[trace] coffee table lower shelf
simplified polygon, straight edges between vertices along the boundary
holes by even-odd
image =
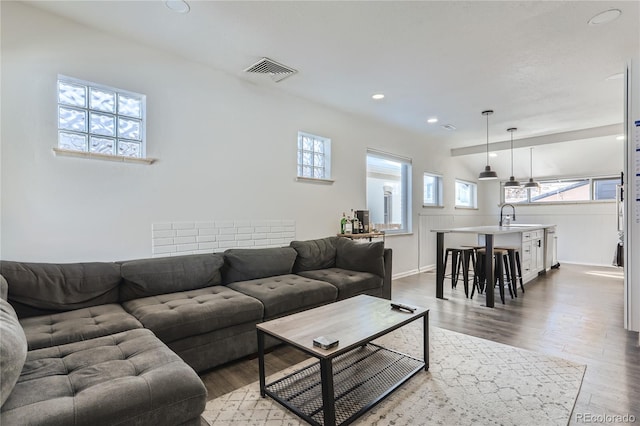
[[[335,421],[337,425],[345,425],[352,422],[425,367],[425,361],[369,343],[337,357],[333,361],[333,375],[335,407]],[[265,386],[265,393],[269,396],[313,425],[324,425],[320,363],[317,362]]]

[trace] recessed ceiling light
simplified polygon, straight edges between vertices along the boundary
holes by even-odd
[[[438,122],[438,118],[434,117],[427,119],[427,122],[431,124],[436,123]]]
[[[497,153],[493,153],[493,152],[488,155],[491,157],[497,157],[498,155]]]
[[[450,131],[455,131],[456,129],[456,127],[451,124],[446,124],[441,126],[443,128]]]
[[[175,12],[185,14],[189,12],[190,10],[190,6],[185,1],[181,0],[167,0],[169,1],[165,1],[165,3],[166,7]]]
[[[624,135],[620,135],[616,137],[616,140],[623,140],[625,139]]]
[[[622,12],[618,9],[611,9],[601,12],[589,19],[588,24],[591,25],[600,25],[612,22],[620,16]]]
[[[372,99],[377,100],[383,99],[385,96],[384,94],[378,93],[380,94],[376,94],[372,95]]]

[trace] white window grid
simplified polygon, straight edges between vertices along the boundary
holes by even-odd
[[[58,148],[62,149],[123,157],[146,158],[146,96],[141,94],[61,75],[59,74],[57,84],[58,138]]]
[[[331,139],[304,132],[298,132],[297,172],[298,177],[313,179],[331,179]]]

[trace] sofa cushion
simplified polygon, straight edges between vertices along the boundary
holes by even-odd
[[[7,279],[9,286],[9,300],[20,318],[48,313],[73,310],[93,306],[118,302],[118,291],[121,280],[120,273],[120,265],[113,263],[81,263],[65,264],[27,263],[8,261],[1,261],[0,266],[0,273]]]
[[[80,341],[138,328],[142,328],[142,324],[134,317],[125,311],[119,304],[109,304],[50,315],[26,318],[20,321],[27,337],[29,350],[37,349]]]
[[[292,274],[276,276],[232,283],[228,287],[253,297],[261,301],[264,306],[264,318],[269,319],[291,313],[332,302],[337,299],[337,291],[336,287],[328,283]]]
[[[294,273],[302,271],[314,270],[330,268],[335,266],[336,254],[336,249],[335,245],[338,237],[326,237],[328,238],[304,241],[292,241],[289,245],[296,250],[297,254],[293,268]]]
[[[223,281],[226,283],[249,280],[286,274],[290,274],[297,254],[293,248],[289,247],[283,247],[281,248],[237,249],[229,249],[224,252],[225,262],[225,266],[223,270]]]
[[[302,271],[297,274],[308,278],[328,282],[337,287],[339,300],[345,299],[359,294],[371,292],[382,288],[383,282],[383,278],[368,272],[361,272],[337,268],[330,268],[326,269],[309,271]]]
[[[8,284],[5,278],[1,275],[0,276],[0,297],[1,299],[8,300]]]
[[[10,304],[3,299],[0,299],[0,407],[4,404],[6,400],[11,393],[21,373],[27,354],[27,341],[23,330],[19,323],[16,313]]]
[[[125,301],[145,297],[181,291],[185,291],[217,285],[221,283],[220,269],[224,262],[221,254],[202,254],[160,258],[144,259],[121,262],[123,283],[120,294],[120,300]]]
[[[137,329],[89,340],[60,346],[30,351],[20,378],[2,409],[0,424],[96,425],[119,424],[132,424],[176,425],[198,417],[204,409],[206,401],[206,389],[195,372],[148,330]]]
[[[256,323],[260,322],[263,316],[263,306],[258,300],[223,286],[214,286],[207,288],[161,295],[133,300],[123,303],[124,308],[133,315],[147,328],[151,330],[163,341],[167,343],[177,340],[240,324],[252,322]]]
[[[384,241],[366,243],[356,242],[346,238],[339,238],[336,244],[336,262],[335,266],[338,268],[362,272],[368,272],[384,278]]]

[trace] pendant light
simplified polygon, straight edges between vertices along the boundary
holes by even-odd
[[[488,180],[497,179],[497,173],[491,170],[489,163],[489,115],[493,114],[494,110],[486,110],[481,113],[487,117],[487,141],[486,145],[487,159],[487,164],[483,172],[480,173],[478,179],[481,180]]]
[[[503,185],[506,187],[520,187],[520,183],[514,178],[513,165],[513,132],[517,130],[517,128],[513,127],[506,130],[511,133],[511,175],[509,179],[510,180]]]
[[[539,184],[533,180],[532,165],[532,156],[533,148],[530,148],[530,176],[529,181],[523,186],[526,188],[539,188]]]

